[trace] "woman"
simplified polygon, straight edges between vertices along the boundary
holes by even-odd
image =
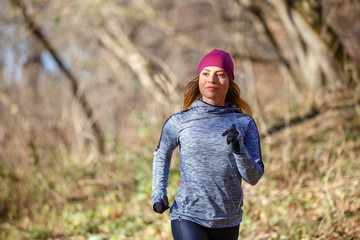
[[[243,192],[241,186],[242,179],[254,186],[264,173],[264,166],[262,162],[258,131],[255,123],[251,117],[251,110],[248,104],[240,98],[240,90],[234,81],[234,67],[233,62],[229,54],[221,50],[214,49],[201,60],[198,69],[198,76],[187,84],[184,95],[184,111],[171,116],[164,124],[158,146],[154,153],[153,168],[153,181],[152,204],[154,211],[162,213],[169,208],[166,188],[168,179],[171,159],[173,151],[178,145],[180,150],[180,177],[181,183],[170,211],[172,233],[175,240],[238,239],[239,227],[242,218]]]

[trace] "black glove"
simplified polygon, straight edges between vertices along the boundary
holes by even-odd
[[[163,195],[162,197],[162,201],[160,202],[156,202],[153,207],[154,211],[161,214],[166,210],[169,208],[169,204],[168,199],[166,195]]]
[[[241,149],[239,140],[238,139],[240,132],[236,130],[236,128],[235,124],[232,124],[232,127],[224,132],[222,135],[223,136],[227,135],[226,142],[227,140],[227,144],[231,144],[232,149],[234,153],[239,154],[240,154],[240,149]]]

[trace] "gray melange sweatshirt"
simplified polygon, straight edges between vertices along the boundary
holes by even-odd
[[[189,110],[183,111],[172,116],[166,121],[163,127],[159,144],[154,153],[153,167],[152,206],[161,199],[162,195],[168,195],[166,191],[172,154],[174,149],[179,145],[180,157],[180,178],[181,182],[174,202],[170,210],[170,220],[181,218],[195,222],[206,227],[230,227],[240,224],[242,217],[243,193],[241,185],[242,179],[254,186],[264,173],[264,166],[262,162],[261,155],[258,130],[254,121],[250,116],[240,113],[239,109],[229,105],[222,107],[210,105],[197,99]],[[236,129],[239,130],[244,140],[240,155],[233,153],[226,141],[226,136],[221,136],[224,131],[231,128],[232,124],[236,124]]]

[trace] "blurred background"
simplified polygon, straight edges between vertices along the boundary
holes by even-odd
[[[360,239],[360,79],[359,74],[360,52],[360,4],[358,0],[252,0],[130,0],[26,0],[0,0],[0,239],[171,239],[169,211],[161,215],[153,213],[151,206],[152,156],[158,142],[163,123],[171,115],[181,110],[184,86],[196,76],[198,63],[205,54],[215,48],[230,52],[235,64],[235,81],[241,88],[243,97],[251,106],[260,132],[265,175],[255,187],[244,183],[244,215],[239,239]],[[177,150],[173,156],[168,191],[172,202],[179,184],[179,162]]]

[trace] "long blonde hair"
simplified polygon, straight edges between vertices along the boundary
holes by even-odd
[[[248,103],[240,97],[241,91],[239,87],[234,81],[230,80],[229,83],[229,88],[226,97],[226,101],[227,103],[236,107],[240,109],[241,112],[250,116],[252,116],[252,112],[250,107]],[[185,88],[184,95],[183,110],[186,110],[190,108],[193,102],[201,98],[201,94],[199,88],[199,75],[189,82]]]

